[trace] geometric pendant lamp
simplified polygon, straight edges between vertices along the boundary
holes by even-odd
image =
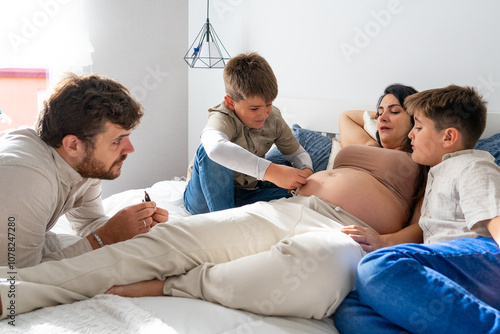
[[[184,59],[191,68],[224,68],[227,62],[231,57],[217,35],[209,20],[209,0],[207,0],[207,18],[205,23],[184,57]]]

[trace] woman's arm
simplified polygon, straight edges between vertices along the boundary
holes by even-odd
[[[380,235],[371,229],[364,227],[354,225],[342,227],[340,231],[350,236],[354,240],[359,243],[365,252],[370,252],[380,248],[403,243],[423,243],[423,234],[422,230],[418,224],[413,224],[395,233]]]
[[[378,146],[377,141],[372,138],[364,129],[364,125],[363,116],[364,111],[360,110],[350,110],[342,113],[339,117],[339,124],[340,140],[343,147],[351,145],[372,145]],[[376,112],[370,112],[370,113],[373,118]]]
[[[370,252],[380,248],[403,243],[423,243],[423,232],[418,223],[420,216],[423,199],[421,199],[417,204],[409,221],[409,225],[399,231],[394,233],[381,235],[370,229],[358,226],[347,226],[340,229],[340,231],[350,236],[357,242],[358,242],[365,251]]]

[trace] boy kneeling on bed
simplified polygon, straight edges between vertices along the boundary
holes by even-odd
[[[408,112],[415,117],[415,125],[409,135],[414,150],[411,158],[418,163],[431,166],[419,224],[424,234],[424,244],[405,244],[380,249],[366,256],[358,266],[356,288],[343,302],[334,316],[335,324],[342,333],[402,333],[406,331],[414,333],[498,333],[500,329],[500,250],[500,170],[489,153],[472,149],[484,130],[486,122],[486,112],[485,101],[471,88],[450,86],[445,88],[425,91],[408,97],[405,102]]]
[[[239,54],[230,60],[224,70],[224,80],[226,95],[223,102],[209,109],[209,119],[201,135],[201,144],[189,169],[191,173],[184,195],[185,208],[193,214],[197,214],[222,210],[262,201],[266,201],[291,196],[289,190],[298,188],[306,183],[307,177],[313,174],[311,157],[298,142],[277,108],[271,105],[278,93],[277,80],[268,62],[257,53]],[[274,143],[277,148],[294,167],[274,164],[263,158]]]

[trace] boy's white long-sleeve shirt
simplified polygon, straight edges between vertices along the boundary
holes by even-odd
[[[223,103],[209,108],[208,121],[200,136],[203,147],[210,159],[230,169],[235,171],[234,181],[236,187],[252,190],[256,188],[258,180],[263,180],[266,171],[271,162],[264,159],[265,155],[274,144],[277,148],[292,165],[299,169],[309,168],[312,170],[312,162],[310,156],[300,145],[289,126],[282,117],[279,109],[273,106],[272,111],[260,129],[250,128],[240,121],[236,114]]]
[[[214,161],[230,169],[253,177],[259,180],[263,180],[265,173],[271,162],[254,154],[235,144],[230,141],[226,134],[216,130],[205,130],[201,136],[201,141],[208,156]],[[309,168],[312,170],[312,162],[310,156],[300,144],[299,147],[293,154],[288,155],[284,155],[285,159],[291,163],[295,167],[300,169]]]

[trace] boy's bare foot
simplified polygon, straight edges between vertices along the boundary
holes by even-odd
[[[124,285],[116,285],[107,290],[105,294],[112,294],[121,296],[126,297],[132,297],[155,296],[163,296],[163,289],[164,281],[156,280],[146,281]]]

